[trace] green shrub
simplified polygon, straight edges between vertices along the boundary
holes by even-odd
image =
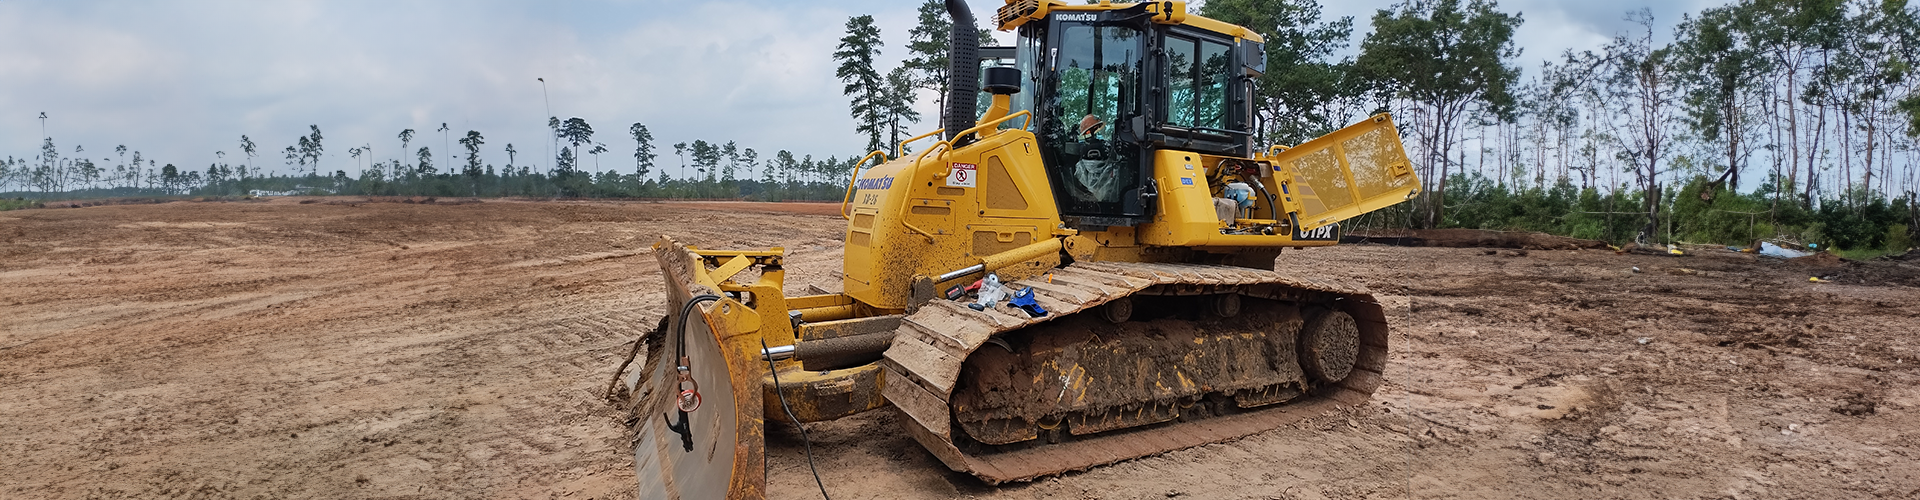
[[[1888,225],[1885,250],[1891,253],[1903,253],[1914,246],[1909,231],[1909,226],[1902,224]]]
[[[40,203],[36,200],[28,200],[19,198],[13,199],[0,199],[0,211],[4,211],[29,208],[35,208]]]

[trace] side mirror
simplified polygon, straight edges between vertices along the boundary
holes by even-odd
[[[1020,93],[1021,85],[1021,73],[1017,68],[1004,66],[985,68],[983,89],[990,93],[997,95],[1010,95]]]

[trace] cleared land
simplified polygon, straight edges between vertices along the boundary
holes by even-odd
[[[842,222],[833,205],[511,202],[450,205],[280,199],[269,202],[121,205],[0,212],[0,497],[14,498],[546,498],[627,498],[632,480],[625,431],[597,392],[634,337],[658,318],[662,294],[648,246],[660,233],[706,248],[783,246],[789,250],[789,286],[837,288]],[[1575,251],[1365,246],[1288,252],[1280,263],[1365,283],[1388,305],[1394,328],[1388,382],[1373,403],[1230,443],[1190,449],[1027,484],[993,488],[949,471],[897,430],[892,409],[810,426],[820,474],[836,498],[1920,498],[1920,292],[1915,263],[1778,262],[1716,251],[1681,258]],[[774,498],[817,498],[796,431],[777,425],[770,433],[769,489]]]

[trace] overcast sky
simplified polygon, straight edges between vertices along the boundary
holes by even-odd
[[[420,132],[411,147],[431,146],[440,158],[446,145],[437,129],[445,122],[456,139],[468,129],[484,133],[486,162],[504,165],[508,142],[519,152],[516,164],[546,165],[548,100],[552,115],[584,117],[611,151],[599,164],[631,172],[633,141],[625,131],[634,121],[646,124],[655,135],[662,165],[677,165],[669,145],[701,139],[756,148],[765,157],[780,149],[825,157],[858,151],[866,141],[854,131],[830,56],[849,16],[873,14],[885,40],[881,72],[898,65],[915,18],[916,0],[853,0],[780,2],[627,0],[548,2],[466,0],[158,1],[8,0],[0,3],[0,156],[31,157],[38,152],[43,124],[64,155],[108,159],[119,144],[159,161],[203,171],[221,150],[236,164],[240,135],[250,135],[260,148],[255,164],[286,169],[279,152],[316,123],[325,135],[324,170],[357,171],[347,149],[367,145],[376,159],[393,159],[401,152],[397,132],[408,127]],[[1721,2],[1693,0],[1603,2],[1539,0],[1505,0],[1499,6],[1526,19],[1516,38],[1525,68],[1567,50],[1596,49],[1630,25],[1621,19],[1628,9],[1652,8],[1665,39],[1680,16]],[[1355,46],[1373,13],[1395,0],[1347,0],[1326,6],[1327,17],[1355,16]],[[983,19],[1003,1],[968,0]],[[923,96],[923,113],[933,117],[931,93]]]

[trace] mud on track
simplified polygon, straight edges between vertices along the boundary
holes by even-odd
[[[633,336],[659,318],[659,278],[646,245],[663,232],[704,248],[786,246],[790,288],[837,288],[842,224],[830,206],[491,201],[455,206],[388,203],[328,204],[279,199],[266,203],[179,203],[0,212],[0,498],[628,498],[632,477],[622,427],[597,394]],[[1231,443],[1174,452],[1058,478],[996,488],[948,471],[898,430],[892,409],[809,426],[821,475],[836,498],[1920,498],[1919,290],[1906,286],[1920,270],[1899,261],[1817,269],[1729,254],[1671,258],[1605,252],[1344,246],[1283,254],[1280,263],[1366,283],[1385,304],[1394,329],[1387,381],[1374,402]],[[817,498],[796,431],[777,425],[769,430],[769,491],[774,498]],[[1837,283],[1808,283],[1811,274],[1836,277]]]

